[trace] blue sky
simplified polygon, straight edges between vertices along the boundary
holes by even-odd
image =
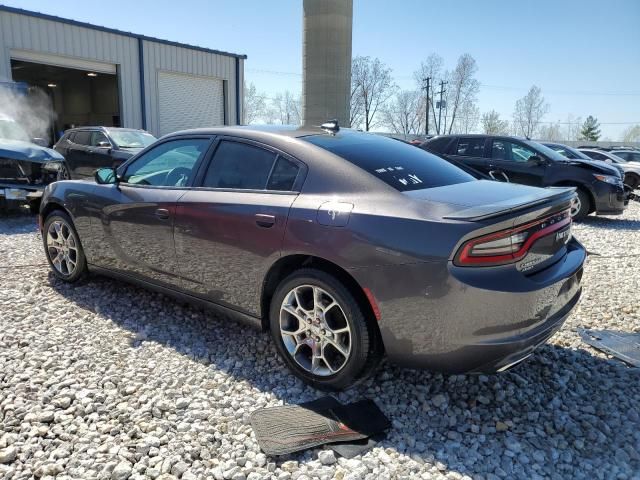
[[[375,56],[391,67],[397,84],[403,88],[415,88],[413,73],[431,51],[440,54],[451,69],[461,53],[469,53],[475,57],[479,68],[477,76],[482,85],[479,96],[480,112],[494,109],[510,120],[514,104],[534,84],[540,86],[551,108],[545,121],[566,121],[567,115],[581,116],[594,115],[602,122],[603,135],[616,140],[626,126],[612,123],[640,122],[640,0],[539,0],[535,1],[483,0],[422,1],[414,0],[354,0],[353,54]],[[140,0],[81,1],[75,0],[21,0],[2,2],[9,5],[176,41],[248,55],[246,77],[269,96],[286,89],[299,93],[302,79],[302,0],[183,0],[179,2]]]

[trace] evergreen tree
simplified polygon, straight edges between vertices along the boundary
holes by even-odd
[[[589,115],[583,124],[581,132],[581,136],[583,140],[592,141],[597,141],[600,137],[601,133],[597,119],[593,116]]]

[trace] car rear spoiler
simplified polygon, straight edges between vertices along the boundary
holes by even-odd
[[[565,201],[570,202],[575,196],[576,187],[549,187],[545,189],[549,194],[542,197],[538,196],[528,196],[518,197],[516,202],[511,200],[494,204],[481,205],[457,211],[443,217],[447,219],[466,221],[479,221],[496,217],[551,202],[558,203]]]

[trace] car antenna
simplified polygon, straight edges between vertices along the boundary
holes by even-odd
[[[326,122],[325,122],[319,126],[321,129],[332,135],[335,135],[340,129],[337,119],[333,119]]]

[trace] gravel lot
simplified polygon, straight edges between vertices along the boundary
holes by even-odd
[[[364,455],[348,461],[320,449],[273,460],[260,453],[248,422],[249,413],[259,407],[306,401],[322,395],[297,381],[277,358],[268,337],[214,313],[183,305],[166,297],[97,276],[78,286],[65,285],[50,276],[32,216],[18,215],[0,218],[0,441],[0,478],[117,479],[277,479],[506,478],[640,478],[640,369],[632,369],[580,342],[576,327],[608,328],[640,332],[640,204],[632,205],[622,217],[590,218],[574,230],[592,254],[585,269],[583,300],[560,332],[528,361],[511,372],[493,376],[446,376],[382,365],[373,380],[337,397],[344,402],[373,397],[394,424],[385,441]]]

